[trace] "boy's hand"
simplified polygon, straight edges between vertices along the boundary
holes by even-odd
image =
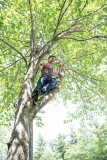
[[[40,53],[36,58],[38,59],[41,55]]]
[[[60,62],[59,67],[62,68],[62,63],[61,64]]]

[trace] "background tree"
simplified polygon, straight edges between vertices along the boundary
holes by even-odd
[[[72,103],[78,103],[79,107],[76,112],[78,116],[83,116],[86,114],[91,115],[96,112],[106,111],[107,87],[106,63],[107,61],[106,53],[107,49],[106,44],[107,33],[106,20],[107,7],[106,1],[96,0],[85,1],[81,0],[77,1],[69,0],[56,0],[52,1],[42,0],[25,0],[17,2],[13,0],[0,1],[1,20],[0,21],[0,34],[1,48],[0,52],[1,58],[1,65],[0,69],[1,73],[0,82],[1,80],[1,107],[0,109],[1,117],[5,112],[6,118],[2,118],[2,124],[4,120],[9,121],[15,118],[14,125],[11,137],[8,143],[8,159],[23,160],[27,159],[30,132],[30,126],[33,119],[36,115],[51,99],[55,94],[59,92],[58,88],[53,89],[53,90],[39,100],[36,105],[33,105],[33,101],[31,97],[31,93],[34,86],[34,79],[38,79],[39,74],[37,74],[38,68],[38,64],[41,60],[45,61],[50,53],[55,55],[59,58],[56,64],[56,69],[58,61],[63,61],[63,68],[65,76],[61,85],[62,76],[59,77],[59,85],[61,84],[59,96],[63,97],[64,101],[68,99],[72,100]],[[15,114],[9,114],[11,109]],[[15,109],[12,109],[13,105],[14,104]],[[13,101],[17,98],[17,101]]]
[[[36,143],[37,144],[43,144],[38,146],[39,149],[36,150],[35,155],[41,155],[36,158],[42,160],[49,159],[50,156],[52,160],[54,159],[57,160],[76,160],[74,159],[81,160],[106,160],[107,152],[107,123],[106,119],[103,123],[100,123],[98,122],[99,116],[98,119],[96,119],[94,118],[89,121],[88,119],[87,121],[85,120],[83,121],[78,129],[79,130],[75,132],[73,126],[70,132],[66,135],[59,134],[57,138],[49,142],[48,142],[46,147],[43,147],[44,146],[43,143],[39,143],[41,142],[39,138]],[[36,160],[35,158],[34,156],[34,160]],[[43,140],[43,137],[42,138]]]
[[[55,152],[55,158],[59,160],[60,159],[64,160],[65,148],[65,140],[66,136],[61,134],[60,133],[55,141],[54,139],[51,143],[50,141],[50,146],[53,152],[54,154]]]
[[[0,126],[0,160],[6,160],[7,154],[7,145],[6,144],[10,136],[11,131],[9,127],[7,126]]]
[[[37,139],[35,150],[36,150],[34,154],[34,160],[40,160],[46,148],[46,143],[42,135],[40,133],[38,136],[38,141]]]
[[[48,160],[48,159],[52,160],[56,160],[53,152],[49,150],[45,150],[47,151],[44,151],[40,159],[41,160]]]
[[[65,159],[68,160],[76,160],[74,159],[80,160],[84,159],[85,160],[99,160],[103,159],[105,160],[106,158],[107,145],[106,141],[107,139],[106,135],[107,131],[105,126],[106,124],[106,120],[105,122],[101,124],[94,120],[91,120],[91,125],[87,122],[85,121],[84,125],[82,124],[78,131],[77,137],[77,141],[78,140],[76,144],[73,144],[69,145],[66,151],[65,155]]]

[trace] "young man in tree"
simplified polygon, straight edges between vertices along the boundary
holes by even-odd
[[[39,71],[41,71],[41,76],[38,81],[36,88],[34,89],[32,94],[32,98],[36,101],[38,100],[38,96],[41,94],[45,94],[46,93],[50,90],[55,86],[57,82],[57,78],[54,77],[54,75],[60,75],[61,73],[62,68],[62,64],[60,62],[59,67],[59,71],[57,72],[53,69],[53,65],[56,59],[57,58],[53,55],[52,55],[48,57],[48,63],[44,64],[45,63],[40,63],[38,67]]]

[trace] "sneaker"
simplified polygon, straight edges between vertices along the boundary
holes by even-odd
[[[33,97],[34,101],[37,101],[38,99],[38,91],[34,91],[36,92],[32,94],[32,99]]]

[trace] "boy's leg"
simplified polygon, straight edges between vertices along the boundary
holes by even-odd
[[[32,92],[32,97],[36,102],[38,99],[38,97],[40,93],[40,90],[34,89],[33,94]]]
[[[47,85],[42,88],[41,92],[44,94],[53,88],[54,88],[54,87],[57,83],[57,79],[55,78],[50,78],[50,79],[47,84]]]
[[[38,99],[38,97],[41,92],[42,87],[45,85],[46,85],[46,79],[47,81],[46,76],[41,76],[43,77],[40,77],[37,83],[37,85],[35,89],[34,89],[32,93],[32,97],[36,102]]]

